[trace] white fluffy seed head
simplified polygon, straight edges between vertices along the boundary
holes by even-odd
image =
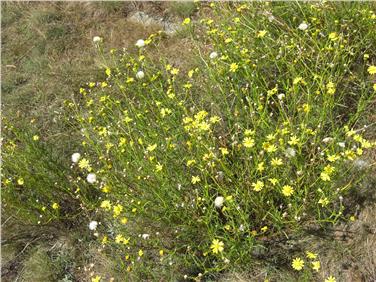
[[[138,71],[136,74],[136,78],[139,79],[143,79],[145,75],[143,71]]]
[[[304,22],[302,23],[298,26],[298,29],[303,30],[303,31],[307,29],[308,28],[308,24],[307,24]]]
[[[142,234],[142,238],[145,240],[146,240],[151,236],[148,234]]]
[[[98,36],[94,36],[93,38],[93,42],[96,43],[98,43],[102,41],[102,38]]]
[[[90,173],[86,176],[88,177],[86,178],[88,183],[92,184],[96,182],[96,174],[92,173]]]
[[[96,230],[97,226],[98,226],[98,222],[96,221],[91,221],[89,224],[89,229],[92,230]]]
[[[327,143],[331,142],[333,139],[334,138],[328,137],[327,137],[323,139],[322,142]]]
[[[79,160],[81,156],[81,154],[79,153],[73,153],[71,157],[71,159],[73,163],[77,163]]]
[[[344,148],[345,148],[345,142],[339,142],[337,143],[339,147]]]
[[[285,155],[289,158],[295,157],[296,153],[295,149],[294,149],[290,147],[288,147],[285,152]]]
[[[145,41],[143,39],[139,39],[139,41],[138,39],[135,45],[136,46],[139,48],[141,48],[145,46]]]
[[[211,58],[209,59],[213,59],[217,58],[218,54],[218,53],[214,51],[212,52],[211,52],[209,56]]]
[[[224,202],[224,198],[222,196],[218,196],[217,198],[216,196],[214,203],[217,208],[221,208],[222,207]]]

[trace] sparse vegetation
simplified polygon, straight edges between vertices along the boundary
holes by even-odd
[[[225,280],[275,281],[350,281],[339,268],[333,268],[319,246],[334,250],[338,248],[319,238],[318,233],[334,236],[332,228],[352,226],[358,221],[360,205],[372,203],[372,197],[361,196],[373,180],[375,138],[373,108],[376,90],[375,13],[373,3],[287,3],[170,3],[166,10],[181,17],[180,30],[170,38],[153,26],[147,31],[141,28],[125,43],[101,27],[82,40],[88,11],[116,15],[110,24],[121,23],[120,15],[129,12],[122,3],[94,4],[94,10],[77,11],[71,4],[31,5],[32,9],[23,15],[24,4],[2,3],[4,38],[9,47],[3,48],[5,77],[2,87],[6,109],[3,116],[3,139],[2,209],[18,229],[20,221],[35,228],[35,238],[42,238],[53,224],[58,233],[71,232],[69,243],[47,248],[48,244],[32,246],[18,271],[25,281],[106,281],[110,279],[129,281]],[[9,35],[15,30],[23,33],[22,40],[37,42],[31,46],[21,45]],[[41,260],[50,265],[40,277],[32,274]],[[368,265],[361,274],[365,280],[376,278]],[[83,56],[77,57],[84,41],[86,48]]]

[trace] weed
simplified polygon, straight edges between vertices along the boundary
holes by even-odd
[[[80,139],[80,145],[56,152],[52,140],[37,127],[22,127],[6,119],[5,126],[3,193],[8,205],[33,223],[70,222],[89,225],[83,239],[97,238],[100,250],[117,262],[117,270],[132,280],[185,279],[216,279],[219,272],[243,270],[274,253],[280,264],[289,266],[288,275],[302,281],[316,280],[321,270],[320,257],[306,248],[282,256],[276,251],[278,242],[298,239],[306,228],[313,226],[327,227],[352,218],[346,211],[351,191],[357,189],[365,176],[370,165],[363,155],[376,145],[365,137],[370,127],[363,128],[358,124],[375,95],[374,33],[372,29],[376,17],[369,4],[317,3],[210,3],[211,14],[196,23],[188,19],[183,20],[184,34],[190,34],[189,46],[198,59],[188,64],[166,58],[156,59],[154,52],[158,48],[163,34],[159,32],[129,44],[130,49],[106,49],[106,36],[96,37],[93,43],[101,59],[102,73],[82,86],[72,99],[65,99],[60,117],[63,124]],[[52,26],[43,34],[58,42],[68,31],[64,25]],[[99,281],[103,275],[97,270],[91,281]],[[70,261],[59,255],[63,265],[70,265]],[[328,273],[325,281],[336,281]],[[27,69],[32,70],[35,63],[31,62]]]

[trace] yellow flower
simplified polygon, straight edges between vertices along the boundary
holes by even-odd
[[[127,84],[134,82],[134,78],[132,77],[128,77],[126,81],[126,83],[129,83]],[[102,84],[103,84],[103,83],[102,82]],[[103,86],[102,85],[102,87],[103,87]]]
[[[125,239],[123,235],[120,234],[115,237],[115,241],[116,243],[120,243],[123,242],[124,238]]]
[[[188,167],[191,166],[197,162],[193,159],[192,160],[188,160],[186,164]]]
[[[260,30],[262,31],[258,31],[257,34],[257,38],[263,38],[267,33],[267,31],[265,30]]]
[[[333,32],[329,34],[329,39],[333,41],[337,40],[338,38],[338,36],[336,32]]]
[[[284,196],[288,197],[292,195],[294,191],[293,187],[292,187],[289,185],[284,185],[282,189],[282,192]]]
[[[84,169],[89,169],[90,167],[89,161],[85,158],[82,158],[79,162],[78,164],[79,168]]]
[[[172,112],[170,109],[166,108],[162,108],[160,112],[162,117],[164,117],[171,114]]]
[[[261,191],[264,186],[264,183],[263,182],[258,180],[256,183],[252,183],[253,190],[257,192]]]
[[[188,25],[191,21],[191,19],[189,18],[185,18],[182,23],[182,25]]]
[[[107,193],[109,193],[111,189],[110,188],[108,185],[104,185],[102,189],[101,188],[102,192]]]
[[[23,178],[19,178],[17,181],[17,184],[21,186],[24,185],[24,179]]]
[[[322,198],[317,202],[323,206],[325,206],[329,204],[329,200],[325,197],[326,198]]]
[[[257,166],[257,171],[261,172],[265,170],[264,163],[265,162],[260,162]]]
[[[267,91],[268,98],[269,97],[270,97],[276,94],[278,91],[277,84],[275,88],[274,86],[274,88]]]
[[[41,138],[37,135],[34,135],[33,138],[34,141],[37,141]]]
[[[279,166],[283,165],[283,162],[281,158],[274,158],[271,160],[271,164],[274,168],[275,166]]]
[[[330,276],[326,278],[324,282],[336,282],[336,280],[334,276]]]
[[[299,138],[298,138],[294,135],[295,136],[291,136],[290,140],[288,142],[289,145],[294,146],[292,145],[297,145],[299,142],[300,141]]]
[[[279,179],[274,178],[269,178],[271,179],[268,179],[271,183],[274,187],[279,181],[277,180]]]
[[[254,139],[250,137],[245,137],[247,138],[244,138],[243,142],[243,146],[247,148],[249,148],[253,147],[255,143]]]
[[[101,278],[102,277],[97,275],[90,280],[93,282],[100,282]]]
[[[356,134],[356,131],[352,129],[346,132],[346,136],[348,137],[352,136]]]
[[[147,151],[150,152],[154,151],[156,149],[157,145],[158,144],[153,144],[155,145],[150,145],[147,147]]]
[[[333,155],[329,155],[327,156],[327,160],[330,162],[334,162],[340,158],[341,157],[335,154]]]
[[[125,245],[127,245],[129,242],[130,238],[127,239],[121,235],[117,235],[115,239],[115,240],[117,243],[121,243]]]
[[[326,167],[325,165],[324,172],[325,172],[330,175],[333,171],[334,173],[335,168],[333,166],[329,165],[327,165]]]
[[[266,137],[267,140],[269,141],[273,141],[275,138],[276,134],[268,134]]]
[[[128,116],[127,116],[122,120],[126,123],[129,123],[134,120]]]
[[[371,142],[368,141],[364,139],[362,140],[361,141],[361,147],[367,149],[367,148],[371,148],[372,146]]]
[[[293,260],[292,265],[293,269],[299,271],[303,268],[304,264],[304,261],[300,258],[299,257],[294,259]]]
[[[328,173],[326,172],[321,172],[320,177],[323,181],[330,181],[331,179]]]
[[[303,105],[303,110],[305,113],[309,113],[311,109],[310,105],[306,103],[304,104]]]
[[[186,89],[191,89],[192,85],[192,84],[188,82],[182,86]],[[173,98],[174,97],[174,93],[173,95],[169,98]]]
[[[104,200],[103,202],[102,200],[100,207],[104,209],[109,210],[111,209],[111,205],[110,201],[106,200]]]
[[[198,176],[192,176],[191,182],[193,183],[191,184],[195,184],[201,181],[200,177]]]
[[[127,224],[128,220],[126,217],[124,217],[119,221],[123,224]]]
[[[117,205],[113,207],[113,217],[116,217],[120,215],[120,214],[123,210],[123,206],[119,204],[117,204]]]
[[[59,204],[55,202],[55,203],[52,204],[52,208],[56,210],[59,208]]]
[[[329,95],[333,95],[334,94],[336,90],[335,85],[333,82],[329,82],[326,86],[327,90],[327,92]]]
[[[250,136],[255,134],[255,130],[247,129],[244,131],[244,135],[246,136]]]
[[[209,119],[211,121],[209,122],[213,124],[219,122],[221,120],[218,116],[214,116]]]
[[[229,152],[227,148],[222,147],[220,148],[219,149],[224,157],[226,155],[229,154]]]
[[[313,261],[312,264],[312,269],[316,271],[320,271],[319,270],[321,266],[320,261]]]
[[[268,153],[272,153],[276,151],[277,151],[277,147],[273,144],[271,144],[268,142],[264,142],[262,146],[264,147],[262,148],[268,152]]]
[[[142,257],[144,253],[142,249],[141,248],[138,252],[138,256],[141,257]]]
[[[297,85],[298,84],[302,81],[303,81],[303,78],[301,77],[296,77],[293,81],[293,85]]]
[[[230,66],[230,72],[236,72],[237,71],[239,67],[238,64],[234,63],[233,62]]]
[[[214,239],[212,242],[212,243],[210,247],[211,248],[213,253],[216,254],[217,254],[223,251],[224,249],[224,244],[223,242],[218,240],[219,239]]]
[[[156,172],[160,172],[163,168],[163,164],[162,166],[159,162],[156,166],[155,170]]]
[[[179,69],[178,68],[174,68],[170,71],[172,75],[177,75],[179,73]]]
[[[246,10],[250,8],[246,5],[248,4],[243,4],[237,8],[237,12],[243,12],[241,11]]]
[[[372,66],[374,65],[370,66],[369,66],[367,70],[369,74],[376,74],[376,66]]]
[[[306,254],[307,258],[312,259],[316,259],[317,258],[317,254],[313,253],[309,251],[306,251]]]

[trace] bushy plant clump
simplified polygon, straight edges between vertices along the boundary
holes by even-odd
[[[187,18],[182,24],[197,45],[197,63],[191,69],[182,69],[166,60],[157,64],[150,54],[158,44],[158,33],[136,43],[138,55],[112,49],[104,71],[105,77],[102,81],[89,82],[72,101],[66,101],[65,108],[70,122],[81,130],[82,142],[72,160],[72,167],[64,171],[64,177],[70,183],[64,194],[80,203],[80,207],[91,220],[100,221],[91,228],[105,249],[120,260],[120,266],[131,273],[140,268],[146,277],[153,278],[156,265],[168,273],[180,268],[180,275],[194,278],[199,273],[206,275],[251,262],[254,247],[264,241],[295,234],[307,225],[333,223],[346,218],[344,200],[351,189],[356,189],[367,164],[362,155],[376,144],[361,135],[368,128],[358,127],[358,120],[375,94],[376,88],[372,78],[376,72],[372,47],[375,43],[374,23],[376,15],[364,5],[348,5],[348,11],[339,11],[334,3],[293,4],[288,3],[240,3],[227,6],[211,3],[212,17],[193,22]],[[30,192],[32,183],[13,166],[5,169],[12,176],[5,179],[5,189],[13,198],[21,192],[33,201],[37,197]],[[53,198],[38,190],[40,200],[37,209],[42,213],[52,209],[57,215],[65,203],[58,197]],[[94,44],[104,58],[102,39],[97,37]],[[5,155],[7,160],[15,156],[8,141]],[[27,180],[20,186],[19,179]]]

